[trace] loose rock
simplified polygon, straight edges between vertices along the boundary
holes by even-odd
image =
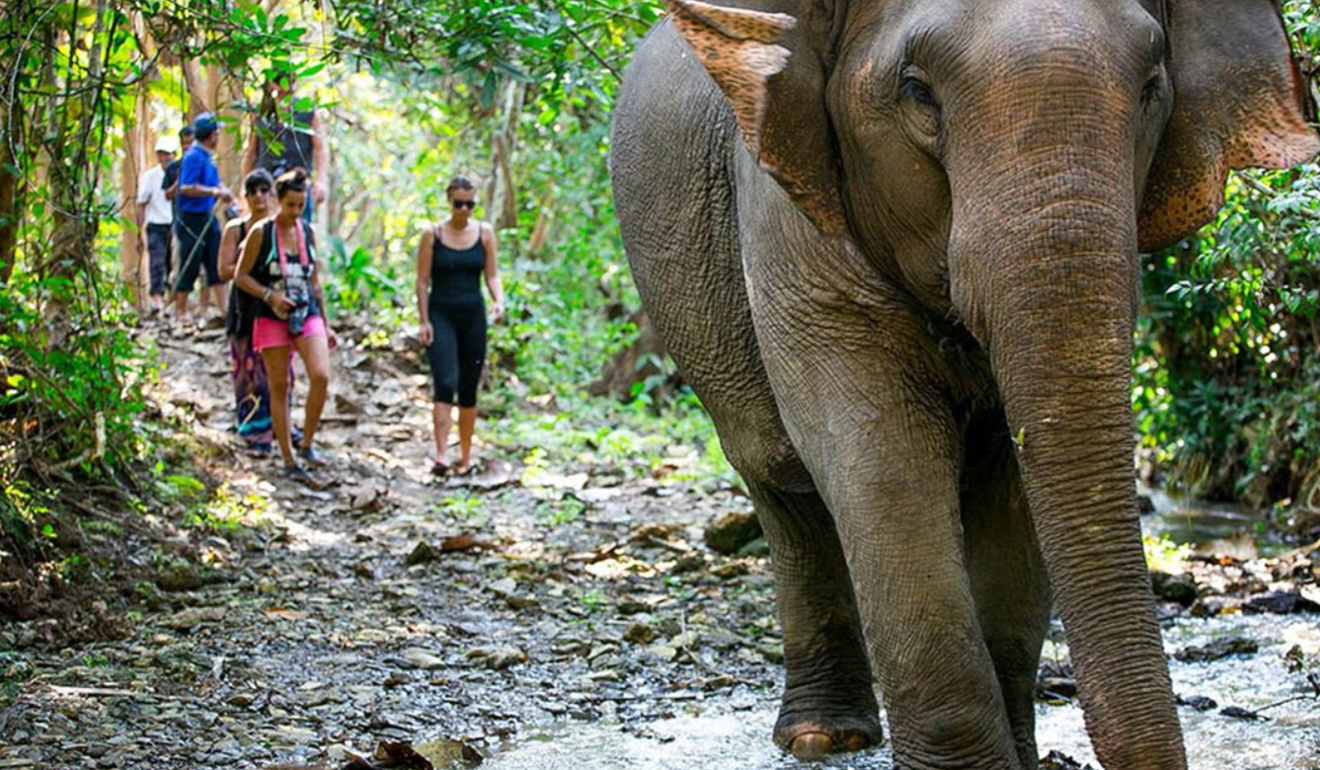
[[[744,546],[762,536],[763,532],[759,521],[754,513],[729,513],[716,521],[705,530],[703,538],[706,544],[715,552],[726,555],[734,555]]]

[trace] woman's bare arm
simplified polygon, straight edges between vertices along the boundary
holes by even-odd
[[[222,236],[219,253],[218,273],[222,280],[232,280],[235,275],[236,264],[238,260],[240,244],[238,238],[238,232],[245,220],[240,218],[227,223]]]
[[[485,250],[485,260],[484,271],[486,283],[493,302],[493,313],[496,323],[502,321],[504,314],[504,297],[502,285],[498,272],[497,245],[496,237],[493,227],[487,223],[482,223],[482,238]]]

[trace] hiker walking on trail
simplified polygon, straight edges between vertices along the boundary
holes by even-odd
[[[272,453],[275,441],[267,371],[263,358],[253,347],[253,327],[257,312],[258,299],[230,285],[226,318],[226,333],[229,340],[235,401],[237,430],[250,452],[263,455]],[[219,261],[219,273],[223,280],[233,280],[243,244],[249,232],[262,223],[271,215],[275,203],[274,180],[263,168],[248,174],[244,182],[244,196],[249,214],[228,222],[222,236]],[[291,395],[293,388],[293,367],[288,367],[287,390]],[[295,430],[293,440],[300,441],[301,433]]]
[[[178,320],[184,320],[187,310],[188,298],[201,272],[205,270],[205,284],[201,294],[200,316],[206,313],[209,301],[214,301],[222,314],[225,310],[225,299],[217,263],[221,232],[215,210],[217,199],[229,202],[234,198],[232,192],[222,184],[213,154],[218,143],[220,125],[213,113],[202,113],[193,124],[195,142],[182,159],[176,199],[178,204],[179,271],[175,287],[175,303]]]
[[[251,138],[247,145],[243,163],[244,173],[261,167],[277,177],[294,168],[303,168],[310,176],[312,184],[302,217],[311,223],[315,205],[323,204],[328,198],[329,149],[322,132],[321,118],[316,110],[298,110],[295,96],[295,76],[291,73],[281,73],[267,80],[263,87],[263,97],[253,121]]]
[[[433,424],[436,455],[431,469],[437,476],[468,475],[474,471],[471,450],[475,425],[477,391],[485,362],[487,322],[486,310],[480,284],[483,275],[492,300],[491,315],[496,324],[504,317],[504,297],[497,267],[495,232],[490,224],[474,219],[475,184],[465,176],[455,176],[445,189],[451,215],[423,232],[417,255],[416,295],[420,320],[419,339],[428,349],[428,358],[434,380],[433,399]],[[446,460],[454,403],[459,407],[459,461],[452,469]]]
[[[164,296],[170,268],[171,235],[174,218],[171,203],[167,197],[163,183],[165,171],[173,159],[173,150],[168,139],[163,138],[157,142],[155,149],[158,163],[141,175],[138,186],[136,223],[138,227],[140,251],[144,246],[148,255],[150,312],[154,317],[164,309]]]
[[[177,277],[176,272],[179,266],[178,256],[180,220],[178,212],[179,199],[178,194],[182,160],[195,142],[193,126],[189,124],[184,126],[178,133],[180,144],[180,155],[172,160],[165,168],[161,185],[171,205],[172,221],[169,264],[170,269],[167,279],[171,291]]]
[[[307,174],[300,167],[276,179],[277,209],[274,217],[263,222],[247,236],[234,280],[240,290],[260,300],[255,306],[252,336],[253,347],[261,353],[267,370],[274,431],[284,463],[284,475],[308,484],[315,480],[299,460],[314,468],[327,464],[313,444],[326,398],[330,374],[329,350],[338,344],[326,321],[324,298],[312,226],[301,219],[309,186]],[[310,387],[305,407],[304,434],[295,456],[290,426],[290,348],[296,350],[308,375]]]

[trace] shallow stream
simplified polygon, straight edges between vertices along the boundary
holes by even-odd
[[[1186,698],[1197,696],[1213,699],[1218,706],[1204,713],[1187,706],[1179,707],[1191,770],[1304,770],[1320,768],[1320,701],[1307,697],[1264,710],[1263,719],[1247,720],[1222,715],[1221,710],[1231,705],[1251,712],[1311,691],[1303,675],[1289,672],[1284,655],[1296,645],[1308,656],[1320,655],[1320,618],[1314,615],[1254,615],[1232,614],[1209,618],[1182,617],[1165,624],[1164,638],[1176,694]],[[732,695],[714,695],[673,718],[643,724],[595,723],[550,723],[525,730],[482,766],[491,770],[764,770],[804,766],[779,752],[769,740],[777,709],[777,693],[736,692]],[[1249,516],[1234,510],[1181,504],[1160,493],[1152,494],[1158,510],[1145,521],[1147,531],[1200,550],[1248,559],[1280,550],[1274,544],[1257,542]],[[1078,761],[1098,766],[1084,728],[1082,713],[1077,704],[1055,705],[1037,704],[1039,753],[1060,751]],[[1234,656],[1211,662],[1179,662],[1171,656],[1180,650],[1236,635],[1257,641],[1260,649],[1254,655]],[[817,767],[862,770],[887,770],[894,765],[888,747],[861,754],[837,757]],[[1047,642],[1046,657],[1054,654]]]

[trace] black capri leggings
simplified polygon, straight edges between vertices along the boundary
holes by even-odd
[[[476,395],[485,360],[487,323],[484,303],[428,307],[429,318],[435,336],[427,352],[434,382],[433,401],[443,403],[455,404],[455,391],[459,407],[475,407]]]

